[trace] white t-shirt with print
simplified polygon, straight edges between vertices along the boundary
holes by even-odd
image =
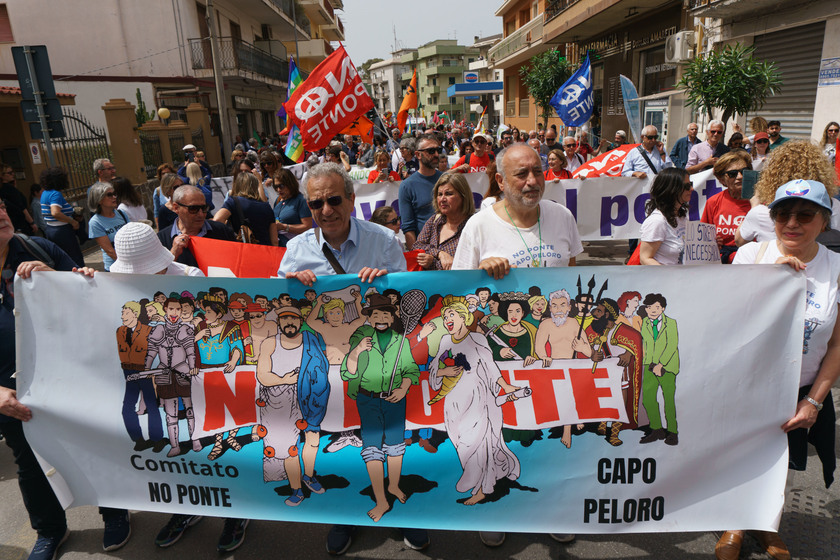
[[[805,272],[807,280],[806,297],[807,305],[805,317],[805,330],[800,387],[812,384],[816,378],[838,315],[838,277],[840,277],[840,255],[820,245],[816,257],[808,263]],[[732,264],[753,264],[765,243],[750,243],[739,248]],[[774,264],[782,255],[775,240],[766,244],[766,249],[759,262],[763,264]]]
[[[660,242],[661,244],[653,258],[662,265],[671,265],[682,264],[683,260],[687,219],[686,217],[676,217],[677,227],[672,227],[658,208],[652,212],[645,220],[641,226],[640,239],[645,242],[651,243]]]
[[[453,270],[477,269],[480,262],[489,257],[505,257],[513,267],[524,268],[534,267],[533,261],[541,259],[539,267],[559,267],[568,266],[569,260],[582,252],[583,248],[574,218],[571,212],[561,204],[546,200],[540,200],[540,221],[527,229],[518,228],[502,219],[492,207],[475,214],[469,219],[462,232],[452,266]]]

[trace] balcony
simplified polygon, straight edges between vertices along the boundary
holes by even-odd
[[[688,5],[688,9],[691,15],[695,17],[710,17],[715,18],[730,19],[747,14],[756,12],[765,13],[778,7],[784,3],[779,0],[689,0]]]
[[[256,0],[247,2],[238,2],[235,9],[245,15],[250,16],[265,24],[272,25],[275,30],[274,38],[280,40],[294,40],[294,25],[297,24],[298,29],[303,31],[307,37],[311,36],[310,22],[303,13],[296,13],[293,19],[293,8],[292,3],[296,0]]]
[[[332,46],[326,41],[322,39],[312,39],[308,41],[303,41],[298,43],[299,59],[318,63],[324,60],[328,55],[332,54],[333,50]]]
[[[464,66],[458,65],[441,65],[437,66],[431,66],[426,69],[426,74],[429,75],[452,74],[461,74],[464,70]]]
[[[495,66],[499,66],[501,62],[518,53],[523,53],[526,57],[515,57],[524,59],[515,61],[512,57],[509,62],[515,63],[522,62],[530,54],[528,51],[531,47],[541,44],[543,33],[543,19],[540,15],[533,19],[503,39],[497,44],[489,50],[488,56],[491,62]]]
[[[545,10],[545,22],[543,28],[543,43],[557,43],[580,42],[602,34],[607,30],[645,22],[655,13],[663,11],[663,5],[676,10],[677,4],[660,0],[547,0]]]
[[[334,9],[344,10],[342,9],[344,9],[342,0],[330,0],[330,3]]]
[[[345,39],[344,28],[343,23],[340,19],[336,18],[334,22],[323,26],[320,29],[321,33],[325,39],[332,41],[344,41]]]
[[[334,15],[333,8],[329,5],[328,0],[298,0],[305,12],[311,23],[320,26],[332,23]]]
[[[288,61],[277,57],[249,43],[230,37],[219,38],[219,56],[222,75],[227,78],[238,78],[255,80],[279,86],[287,84],[289,72]],[[192,62],[192,67],[197,78],[213,78],[213,70],[211,48],[209,39],[189,39]]]

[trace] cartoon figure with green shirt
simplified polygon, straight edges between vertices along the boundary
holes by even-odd
[[[679,358],[677,322],[664,314],[667,302],[661,294],[647,294],[643,302],[648,316],[642,320],[641,331],[643,343],[643,357],[646,368],[643,375],[642,390],[642,402],[650,421],[651,433],[641,438],[640,443],[644,444],[662,440],[668,445],[678,445],[678,434],[675,401],[676,379],[680,366]],[[666,429],[662,429],[662,423],[657,396],[659,388],[662,388]]]
[[[406,407],[405,397],[411,385],[419,382],[419,368],[413,359],[410,347],[400,328],[395,306],[389,297],[375,293],[368,296],[369,305],[361,311],[368,319],[368,323],[357,328],[350,338],[350,350],[341,365],[341,378],[348,382],[348,397],[355,399],[361,423],[362,454],[371,482],[376,504],[367,514],[374,521],[378,521],[390,508],[385,493],[385,464],[387,459],[389,481],[387,491],[404,504],[408,496],[399,487],[405,444],[404,438]]]

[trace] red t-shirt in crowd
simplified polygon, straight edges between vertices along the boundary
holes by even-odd
[[[578,146],[577,153],[583,156],[585,161],[589,159],[589,156],[594,154],[596,150],[590,145],[586,143],[582,143]]]
[[[367,183],[372,183],[376,182],[376,181],[379,176],[379,171],[375,169],[370,172]],[[399,174],[394,171],[390,171],[390,176],[394,181],[398,182],[402,180]]]
[[[485,152],[484,156],[477,156],[474,152],[470,156],[470,173],[477,172],[486,172],[486,169],[490,162],[490,152]],[[466,156],[463,156],[454,164],[453,168],[456,168],[466,163]]]
[[[571,173],[566,169],[562,169],[559,174],[555,174],[553,170],[549,169],[544,172],[545,180],[550,180],[559,179],[557,180],[571,179],[572,177]]]
[[[749,199],[734,199],[727,189],[708,199],[701,218],[701,222],[716,225],[716,235],[722,238],[724,245],[734,245],[734,235],[751,206]]]

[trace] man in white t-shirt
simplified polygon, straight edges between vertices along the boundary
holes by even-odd
[[[504,195],[500,201],[471,217],[463,229],[451,270],[482,269],[497,280],[508,274],[511,268],[574,266],[576,257],[583,249],[574,217],[566,207],[552,201],[542,199],[545,187],[545,179],[539,155],[535,149],[523,144],[516,144],[500,152],[498,157],[496,179]],[[505,534],[482,532],[480,536],[483,543],[489,546],[498,546],[503,543]],[[553,533],[552,537],[560,542],[572,542],[574,535]]]
[[[501,152],[496,178],[504,195],[503,199],[485,211],[474,215],[466,224],[455,255],[452,269],[483,269],[496,279],[504,277],[511,268],[573,266],[577,255],[583,250],[574,217],[568,209],[557,203],[542,199],[545,187],[545,180],[539,155],[529,146],[517,144]]]

